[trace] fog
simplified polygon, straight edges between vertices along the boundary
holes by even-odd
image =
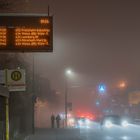
[[[10,8],[6,9],[1,9],[1,12],[24,13],[48,13],[48,4],[50,7],[50,15],[53,15],[54,23],[53,53],[28,53],[20,54],[23,59],[28,63],[31,70],[33,67],[33,54],[34,56],[34,73],[40,77],[46,79],[46,83],[48,80],[50,85],[51,90],[54,90],[56,95],[55,98],[59,98],[57,97],[60,96],[60,110],[63,111],[64,100],[65,78],[65,69],[70,68],[75,72],[75,77],[69,79],[68,90],[69,88],[69,100],[72,100],[77,109],[86,107],[85,108],[90,110],[92,107],[92,101],[83,103],[84,98],[90,98],[90,96],[93,96],[93,101],[97,91],[97,87],[100,82],[103,82],[107,85],[110,92],[112,87],[116,88],[116,84],[117,84],[119,80],[126,80],[131,88],[136,88],[139,86],[140,66],[139,61],[140,57],[139,53],[140,49],[139,45],[140,45],[139,37],[140,27],[139,29],[140,19],[139,14],[140,10],[138,1],[136,1],[132,4],[127,1],[115,1],[109,0],[105,1],[89,0],[68,0],[70,1],[62,0],[26,0],[10,1]],[[41,89],[47,91],[45,85]],[[71,87],[78,86],[76,89]],[[54,100],[54,105],[56,101]]]

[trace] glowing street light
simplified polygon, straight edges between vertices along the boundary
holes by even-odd
[[[126,88],[126,82],[122,81],[119,85],[119,88],[122,89]]]
[[[67,128],[67,119],[68,115],[67,117],[68,113],[68,106],[67,108],[68,104],[68,94],[67,96],[68,92],[68,78],[67,80],[68,76],[72,76],[73,74],[72,70],[68,69],[65,71],[65,125]]]
[[[72,70],[68,69],[66,71],[66,75],[72,75]]]

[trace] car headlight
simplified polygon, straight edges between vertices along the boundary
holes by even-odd
[[[108,120],[108,121],[105,122],[105,127],[107,128],[111,128],[113,126],[112,122]]]
[[[81,125],[83,124],[82,120],[78,120],[78,124]]]
[[[86,124],[90,124],[90,120],[88,119],[85,120]]]
[[[121,124],[123,127],[127,127],[129,124],[127,120],[123,120],[121,123]]]
[[[74,123],[76,121],[72,118],[70,118],[69,121],[70,123]]]

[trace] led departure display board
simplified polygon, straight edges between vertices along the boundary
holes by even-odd
[[[0,15],[0,52],[6,51],[9,52],[52,52],[53,50],[53,21],[52,17],[43,15]]]

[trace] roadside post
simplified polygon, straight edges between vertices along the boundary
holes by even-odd
[[[6,97],[6,140],[9,140],[9,99],[10,98]]]

